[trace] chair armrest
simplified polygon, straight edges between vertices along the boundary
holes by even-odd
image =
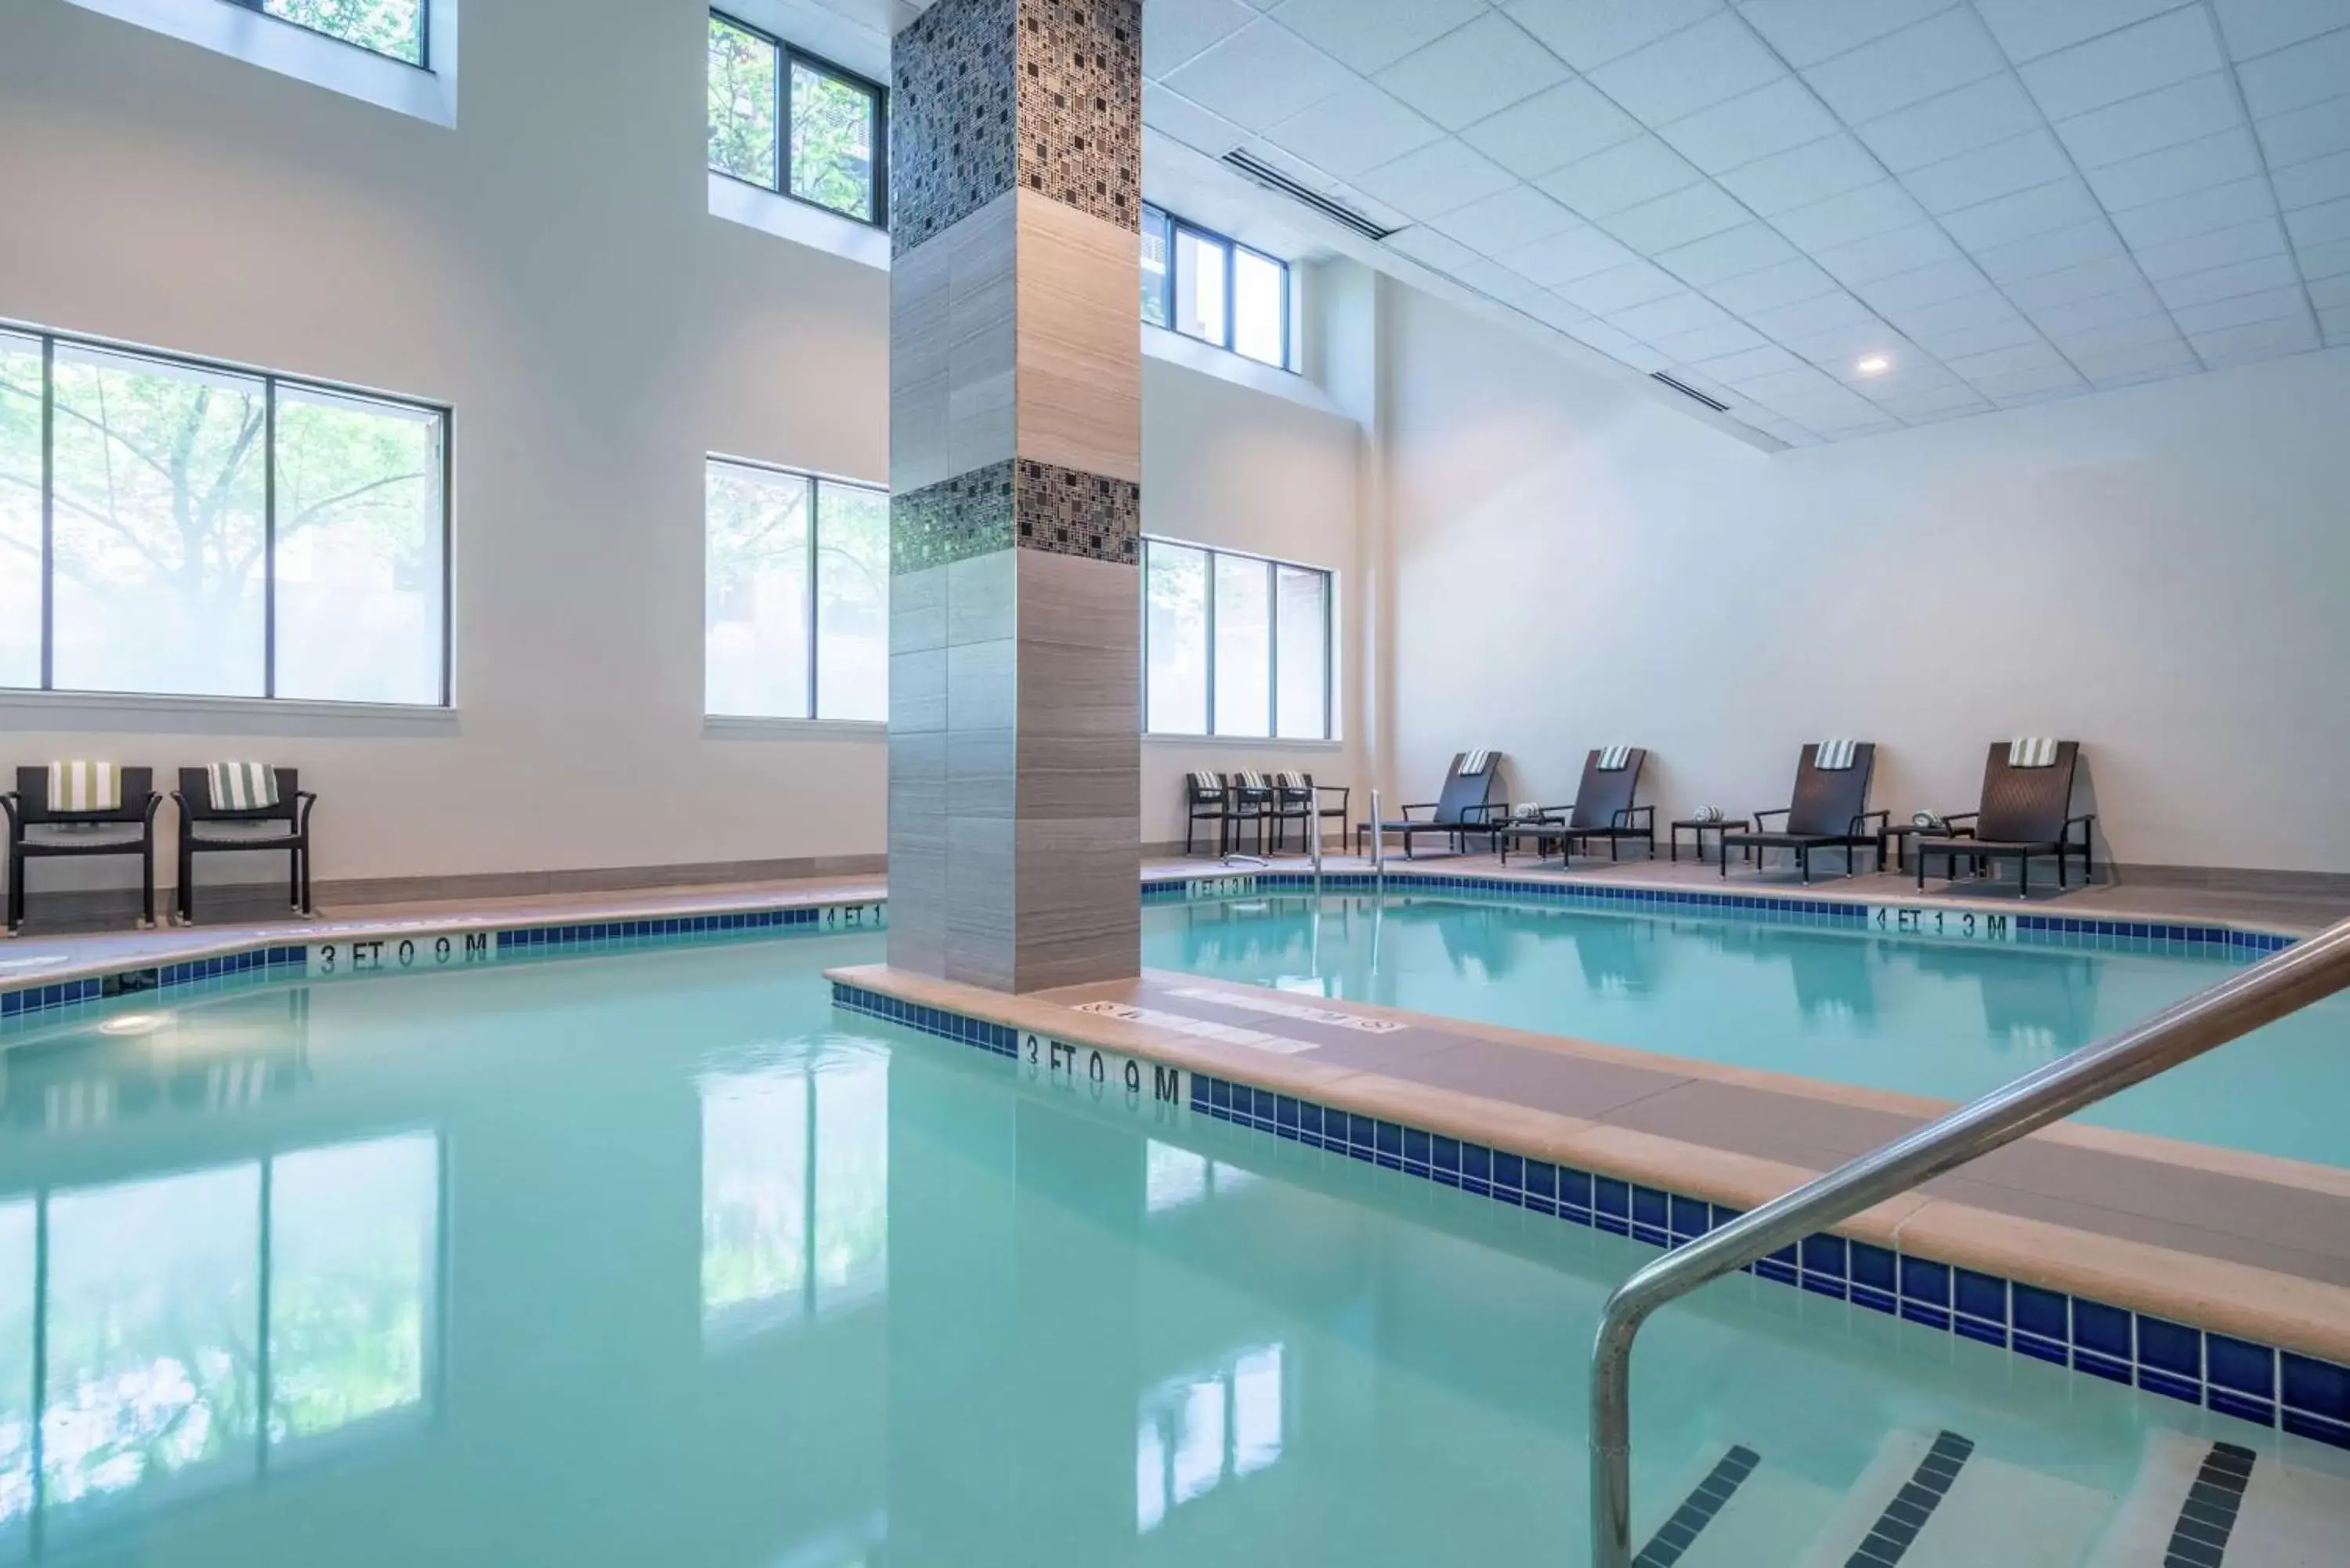
[[[1786,817],[1791,815],[1793,806],[1785,808],[1773,808],[1756,811],[1752,815],[1756,831],[1767,831],[1767,818],[1773,815]]]
[[[2072,827],[2077,824],[2083,827],[2082,842],[2085,844],[2093,841],[2094,824],[2096,813],[2070,815],[2066,819],[2065,826],[2066,836],[2069,839]]]
[[[1351,786],[1325,784],[1317,784],[1315,788],[1318,795],[1334,792],[1339,796],[1338,808],[1342,811],[1346,810],[1351,794]]]
[[[1866,824],[1872,819],[1877,819],[1877,832],[1880,836],[1889,829],[1890,811],[1884,809],[1859,812],[1852,820],[1851,826],[1854,836],[1858,836],[1865,831]]]
[[[151,836],[155,820],[162,801],[162,794],[151,789],[147,796],[143,815],[143,829],[147,836]]]
[[[1622,826],[1631,826],[1633,818],[1641,818],[1640,827],[1652,835],[1656,806],[1652,805],[1631,806],[1620,814],[1623,819]]]
[[[20,820],[19,814],[20,797],[16,791],[0,792],[0,813],[5,813],[7,819],[10,838],[13,842],[20,832]]]
[[[1432,813],[1440,803],[1411,803],[1401,805],[1399,809],[1402,814],[1402,820],[1411,820],[1410,814],[1416,810],[1427,811]]]
[[[1489,823],[1494,821],[1498,813],[1501,820],[1506,820],[1509,809],[1506,803],[1486,803],[1472,804],[1463,807],[1461,819],[1464,823],[1474,822]]]
[[[296,834],[307,833],[309,817],[318,797],[314,791],[297,791],[295,801],[296,810],[293,815]]]
[[[1980,810],[1943,815],[1941,820],[1947,826],[1954,826],[1961,823],[1972,823],[1978,820],[1981,815]]]

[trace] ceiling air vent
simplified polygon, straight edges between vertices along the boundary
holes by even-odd
[[[1652,379],[1670,389],[1716,411],[1727,412],[1727,404],[1690,387],[1662,371],[1650,372]]]
[[[1222,161],[1256,182],[1306,205],[1326,217],[1373,241],[1382,240],[1394,231],[1383,228],[1360,213],[1303,185],[1283,172],[1238,149],[1223,154]]]

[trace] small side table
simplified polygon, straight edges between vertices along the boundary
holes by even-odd
[[[1694,846],[1693,857],[1701,865],[1705,860],[1704,836],[1710,829],[1718,836],[1727,830],[1748,831],[1752,828],[1751,818],[1699,819],[1692,818],[1673,821],[1669,829],[1669,853],[1671,860],[1677,863],[1679,838],[1685,830],[1690,834]],[[1744,851],[1744,858],[1752,861],[1752,850]]]

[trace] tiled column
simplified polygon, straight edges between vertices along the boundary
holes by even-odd
[[[1129,976],[1139,966],[1139,0],[941,0],[899,35],[894,47],[889,217],[893,237],[889,961],[897,967],[1014,992]]]

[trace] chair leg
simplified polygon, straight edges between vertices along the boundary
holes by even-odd
[[[24,882],[26,867],[25,859],[12,849],[9,864],[9,886],[7,895],[5,925],[7,932],[12,937],[17,934],[22,923],[24,909]]]
[[[151,835],[142,846],[142,910],[140,929],[151,929],[155,924],[154,903],[154,854]]]
[[[1805,885],[1809,883],[1808,864],[1808,846],[1800,845],[1795,847],[1799,871],[1799,880]]]
[[[2019,867],[2019,898],[2028,898],[2030,856],[2024,855],[2016,857]]]
[[[311,852],[306,835],[301,849],[301,911],[306,917],[315,913],[312,887],[312,867]]]
[[[297,846],[289,850],[288,874],[289,881],[288,887],[289,907],[298,909],[302,907],[301,888],[301,847]]]
[[[192,925],[192,853],[187,841],[182,838],[178,854],[178,879],[174,902],[180,923],[185,925]]]

